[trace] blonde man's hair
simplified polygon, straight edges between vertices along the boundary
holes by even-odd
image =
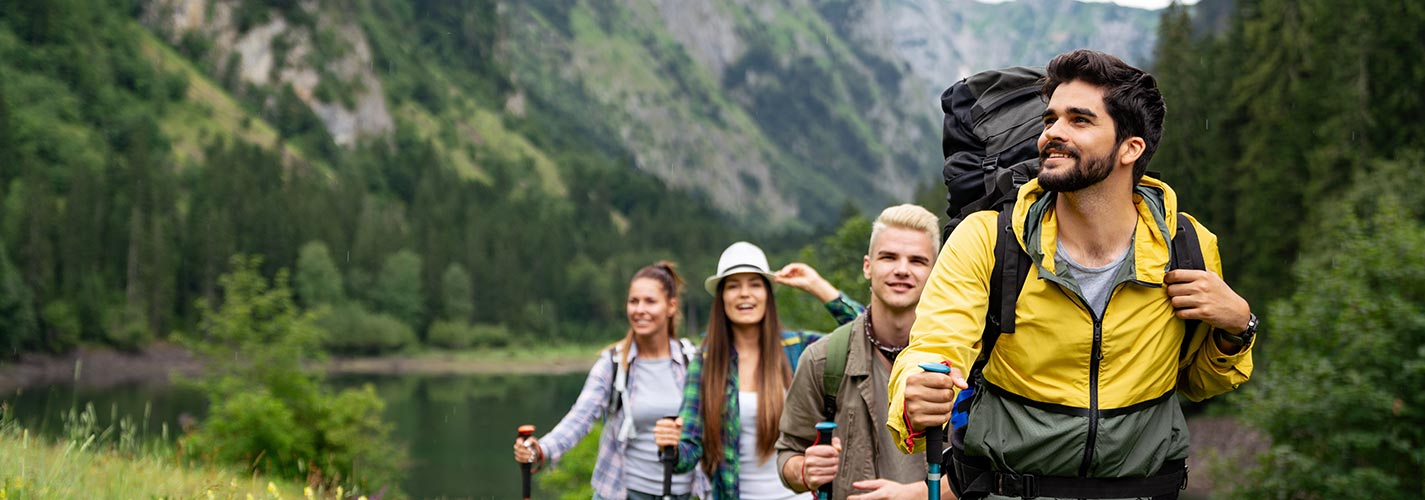
[[[938,218],[925,208],[912,204],[903,204],[887,208],[873,221],[871,236],[868,245],[868,254],[872,251],[871,247],[882,230],[888,227],[922,232],[929,237],[933,248],[938,254],[940,237],[940,227]]]

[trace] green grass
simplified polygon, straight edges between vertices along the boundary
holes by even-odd
[[[148,443],[139,442],[134,426],[124,423],[99,430],[91,405],[84,413],[72,412],[65,425],[68,437],[57,440],[36,436],[5,418],[0,421],[0,500],[23,499],[111,498],[118,499],[153,498],[276,499],[331,498],[338,492],[307,492],[302,485],[284,481],[270,481],[262,476],[246,475],[231,469],[199,465],[184,465],[170,446],[153,440]]]

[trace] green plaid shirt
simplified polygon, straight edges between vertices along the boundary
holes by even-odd
[[[738,358],[735,348],[732,353],[727,386],[724,391],[725,405],[722,433],[722,440],[724,444],[722,461],[716,466],[710,480],[712,489],[711,500],[735,500],[739,498],[740,453],[738,445],[742,431],[738,398],[739,385],[737,362]],[[703,457],[702,437],[705,431],[702,416],[701,366],[703,361],[700,355],[689,362],[679,415],[684,423],[678,449],[679,455],[675,470],[680,473],[691,471]],[[821,338],[821,334],[796,331],[783,332],[783,348],[791,362],[794,371],[802,350],[809,344]],[[843,294],[824,305],[839,325],[849,323],[866,308]]]

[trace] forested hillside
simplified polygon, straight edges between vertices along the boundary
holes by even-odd
[[[1162,146],[1152,163],[1178,190],[1182,205],[1219,234],[1227,279],[1248,297],[1264,324],[1256,352],[1257,372],[1232,411],[1264,434],[1270,445],[1261,456],[1230,459],[1220,467],[1238,488],[1227,495],[1234,498],[1415,498],[1424,491],[1425,403],[1420,388],[1425,380],[1425,204],[1419,190],[1425,163],[1425,100],[1419,90],[1425,85],[1425,6],[1411,1],[1239,0],[1227,22],[1196,22],[1181,8],[1164,12],[1155,68],[1170,110]],[[1229,2],[1203,1],[1216,11]]]
[[[392,134],[339,147],[314,111],[292,88],[249,85],[197,56],[212,48],[191,37],[175,51],[137,22],[148,6],[140,2],[139,1],[7,2],[0,37],[0,136],[4,255],[0,255],[0,328],[7,355],[26,350],[62,351],[89,340],[131,348],[192,324],[195,298],[216,299],[216,280],[235,253],[264,256],[264,270],[296,269],[296,288],[334,290],[298,298],[308,305],[330,304],[344,323],[338,347],[362,353],[411,345],[437,320],[493,325],[456,335],[503,342],[509,331],[573,337],[616,320],[623,277],[652,259],[677,256],[687,264],[711,265],[700,260],[730,239],[728,226],[702,199],[628,167],[628,154],[554,118],[536,101],[520,116],[501,116],[467,103],[501,96],[500,72],[446,34],[457,24],[480,19],[480,9],[458,10],[441,1],[388,11],[364,4],[366,20],[379,19],[386,30],[371,37],[376,64],[402,64],[384,83],[396,119]],[[303,7],[249,3],[258,18],[302,12]],[[530,174],[538,168],[558,168],[545,178]],[[496,130],[488,134],[466,129],[477,125]]]
[[[1153,34],[1113,28],[1152,19],[1152,12],[1101,5],[1063,8],[1040,2],[1011,6],[958,1],[954,14],[931,4],[724,2],[694,5],[632,0],[602,4],[581,1],[163,0],[63,0],[51,2],[0,1],[0,205],[0,340],[6,356],[28,351],[62,352],[86,341],[132,348],[194,326],[196,299],[219,299],[217,280],[235,254],[261,255],[265,274],[288,268],[301,306],[326,308],[332,350],[355,353],[388,352],[421,343],[449,347],[502,344],[514,337],[606,338],[619,327],[624,279],[647,261],[673,257],[694,277],[733,239],[754,239],[787,255],[853,213],[865,213],[939,183],[935,95],[968,67],[987,63],[981,49],[938,45],[913,58],[890,33],[905,33],[905,19],[934,17],[920,33],[989,31],[1042,8],[1087,20],[1045,30],[1035,52],[1074,42],[1118,46]],[[707,298],[696,294],[687,299],[695,319]],[[919,65],[945,65],[943,77]]]

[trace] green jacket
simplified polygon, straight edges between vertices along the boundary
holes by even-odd
[[[876,470],[875,452],[882,443],[893,438],[886,429],[882,409],[874,404],[876,391],[884,391],[885,387],[877,387],[872,380],[873,363],[877,363],[874,350],[864,336],[867,313],[859,316],[851,323],[842,326],[830,335],[852,334],[843,379],[836,396],[837,410],[835,415],[825,415],[822,396],[824,391],[823,375],[828,355],[828,342],[826,338],[810,345],[802,356],[786,398],[780,423],[781,435],[776,445],[779,473],[791,457],[803,454],[816,438],[815,424],[830,419],[838,424],[833,436],[841,439],[843,446],[838,472],[833,484],[833,498],[845,498],[856,491],[851,486],[853,482],[887,476],[888,472]],[[892,458],[905,467],[918,469],[919,479],[923,480],[926,466],[923,452],[911,455],[897,454]],[[783,477],[783,484],[800,491],[804,486],[792,483],[798,479]]]

